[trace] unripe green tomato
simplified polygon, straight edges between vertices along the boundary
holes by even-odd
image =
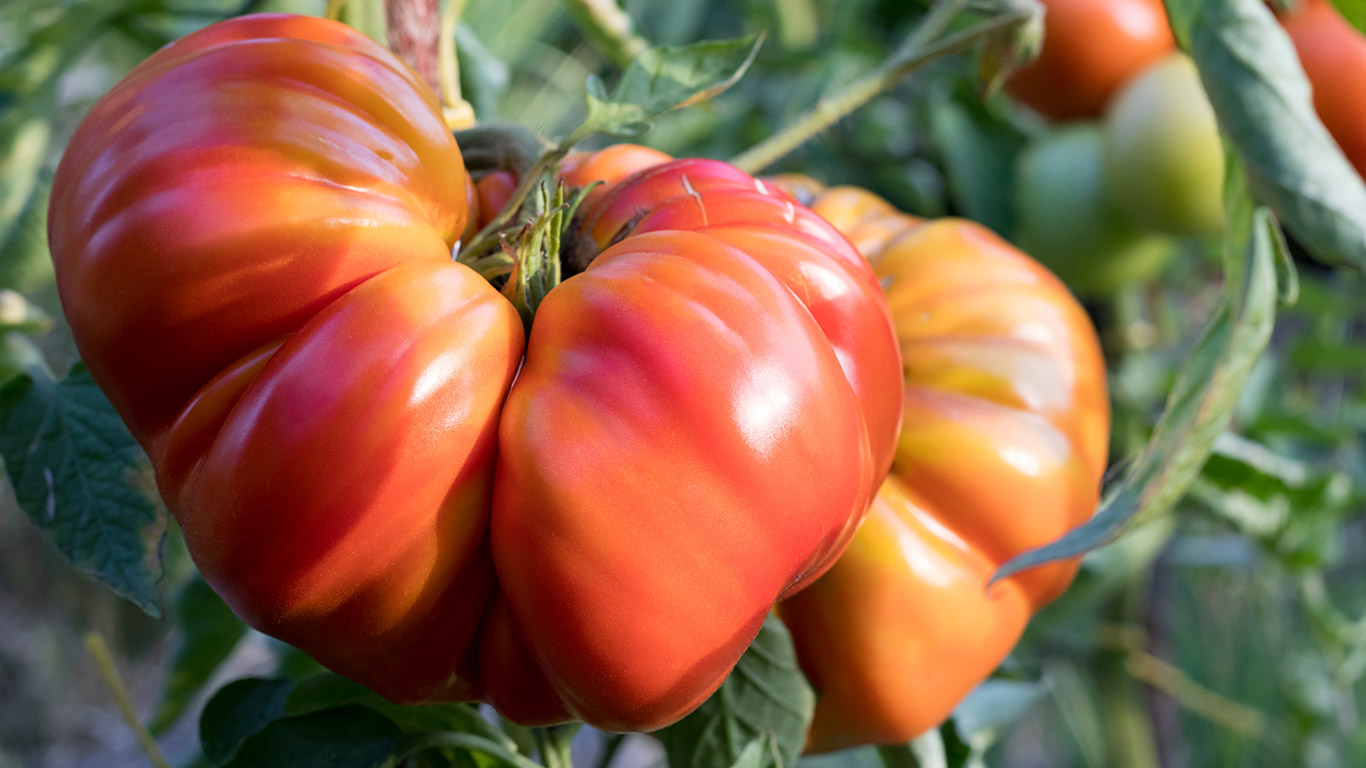
[[[1015,188],[1019,227],[1016,239],[1021,248],[1055,272],[1077,295],[1095,297],[1110,295],[1126,284],[1146,280],[1158,273],[1172,252],[1168,238],[1140,231],[1106,200],[1104,186],[1103,132],[1097,123],[1076,124],[1050,133],[1037,140],[1020,156]]]
[[[1221,226],[1224,156],[1216,119],[1191,59],[1178,52],[1158,62],[1133,79],[1109,105],[1105,118],[1105,158],[1106,190],[1112,202],[1141,227],[1182,237],[1215,231]]]

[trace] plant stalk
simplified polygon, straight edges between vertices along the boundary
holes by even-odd
[[[84,641],[88,652],[97,665],[104,680],[114,698],[124,720],[137,739],[149,761],[156,768],[170,768],[170,764],[163,757],[155,740],[137,716],[128,691],[114,665],[106,643],[100,633],[92,632],[85,635]]]
[[[1033,10],[1022,9],[995,16],[930,44],[966,5],[966,0],[940,0],[931,9],[907,39],[886,62],[846,86],[842,86],[823,97],[806,113],[782,130],[732,159],[731,163],[747,173],[755,174],[788,154],[799,146],[902,81],[925,64],[968,48],[981,39],[1009,27],[1025,23],[1033,17]]]
[[[635,32],[629,15],[613,0],[567,0],[570,12],[582,30],[600,51],[620,67],[624,68],[649,47],[647,42]]]
[[[412,68],[434,93],[441,94],[438,72],[440,24],[440,13],[437,0],[385,0],[385,12],[389,47],[402,60]]]

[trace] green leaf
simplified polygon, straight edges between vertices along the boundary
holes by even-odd
[[[51,278],[52,272],[46,241],[46,217],[49,186],[40,179],[52,136],[52,123],[44,117],[28,116],[17,110],[0,118],[0,288],[10,288],[25,292],[31,291]]]
[[[736,759],[730,768],[763,768],[769,756],[774,753],[776,746],[772,736],[765,732],[747,744]]]
[[[41,374],[46,372],[46,364],[41,351],[27,335],[16,331],[0,332],[0,385],[21,374],[33,372]]]
[[[1242,533],[1259,541],[1283,561],[1296,565],[1319,565],[1337,547],[1339,526],[1344,516],[1353,511],[1352,479],[1345,473],[1321,471],[1307,462],[1277,453],[1257,442],[1225,432],[1216,440],[1213,452],[1200,477],[1192,488],[1192,496],[1218,517]]]
[[[0,221],[0,287],[30,294],[53,281],[54,271],[48,248],[46,224],[50,191],[50,184],[43,183],[36,188],[17,217],[6,230],[4,223]]]
[[[474,32],[463,24],[457,27],[456,40],[462,94],[471,105],[480,121],[487,124],[497,118],[497,101],[509,88],[511,81],[511,73],[508,65],[487,48]]]
[[[967,768],[974,755],[972,749],[961,740],[952,720],[938,728],[928,731],[907,744],[878,747],[878,752],[886,768]]]
[[[954,203],[963,214],[1005,236],[1014,232],[1014,213],[1011,196],[1014,185],[1016,154],[1024,143],[1022,137],[998,122],[993,122],[981,105],[965,105],[954,99],[945,97],[932,104],[929,113],[931,135],[942,158]]]
[[[1181,368],[1147,446],[1105,499],[1095,517],[1054,542],[1019,555],[1002,566],[993,577],[994,581],[1047,562],[1076,556],[1112,541],[1129,528],[1166,513],[1194,482],[1209,455],[1216,439],[1226,428],[1247,379],[1270,338],[1277,298],[1276,258],[1285,247],[1270,213],[1260,208],[1252,215],[1251,238],[1240,260],[1229,253],[1226,273],[1232,293],[1227,295]]]
[[[356,29],[383,46],[388,47],[388,30],[384,0],[347,0],[341,7],[339,20]]]
[[[734,40],[701,42],[679,47],[652,47],[636,57],[609,96],[600,78],[591,77],[588,82],[588,114],[586,120],[566,141],[570,145],[596,132],[617,136],[635,136],[647,130],[651,120],[671,110],[688,106],[712,98],[737,82],[751,64],[762,42],[762,35],[752,35]]]
[[[1337,9],[1358,31],[1366,33],[1366,0],[1333,0],[1333,4]]]
[[[397,726],[382,715],[366,707],[351,705],[276,720],[244,740],[233,758],[223,765],[234,768],[385,768],[411,752],[410,739]]]
[[[991,737],[1016,721],[1025,714],[1048,693],[1046,686],[1041,682],[1000,679],[988,679],[977,686],[954,709],[953,721],[957,730],[975,745],[983,737]]]
[[[285,715],[286,702],[295,685],[291,681],[284,679],[247,678],[234,681],[220,688],[206,704],[200,718],[199,728],[201,745],[205,757],[218,766],[234,758],[241,746],[249,737],[265,728],[271,722]]]
[[[516,751],[516,745],[507,734],[483,718],[475,706],[464,703],[447,703],[407,706],[396,704],[385,699],[359,683],[331,673],[323,673],[301,681],[290,695],[285,709],[289,714],[298,714],[348,704],[361,704],[378,711],[406,732],[447,731],[475,734],[486,738],[511,751]]]
[[[162,614],[156,586],[162,575],[160,547],[168,526],[165,511],[157,500],[149,463],[115,411],[82,365],[76,365],[61,383],[34,372],[14,378],[0,390],[0,451],[19,504],[45,536],[74,565],[155,616]]]
[[[6,288],[0,288],[0,332],[17,331],[32,333],[40,333],[52,328],[52,318],[44,311],[17,292]]]
[[[762,765],[783,768],[794,766],[802,750],[814,707],[814,695],[798,666],[790,634],[780,621],[770,615],[754,641],[716,693],[683,720],[656,733],[665,748],[671,768],[710,768],[735,765],[757,738],[767,735],[772,739],[772,749],[766,751]]]
[[[1274,209],[1286,227],[1317,260],[1366,270],[1366,185],[1320,122],[1313,108],[1310,87],[1292,44],[1262,0],[1166,0],[1173,26],[1194,59],[1220,126],[1245,162],[1249,184],[1257,198]]]
[[[202,578],[196,575],[182,589],[175,604],[174,613],[179,631],[176,648],[163,688],[160,704],[148,727],[154,734],[164,731],[180,717],[190,701],[231,653],[246,632],[246,627]]]
[[[476,709],[468,704],[445,704],[407,707],[384,700],[353,681],[328,673],[297,684],[285,678],[251,678],[234,681],[220,689],[206,705],[199,723],[203,754],[216,765],[247,766],[377,766],[418,753],[436,750],[450,757],[470,752],[514,768],[540,768],[518,753],[508,736],[480,717]],[[473,761],[476,766],[491,764],[482,757]]]

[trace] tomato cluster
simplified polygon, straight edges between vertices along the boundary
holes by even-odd
[[[1015,75],[1009,86],[1012,94],[1047,117],[1069,122],[1038,137],[1020,158],[1015,192],[1019,221],[1018,241],[1083,295],[1105,296],[1132,282],[1149,278],[1161,268],[1172,251],[1171,238],[1217,231],[1222,221],[1223,150],[1215,118],[1191,61],[1177,51],[1160,0],[1045,0],[1045,40],[1038,60]]]
[[[543,725],[575,718],[612,730],[653,730],[680,718],[718,688],[774,606],[791,627],[802,667],[820,693],[810,750],[903,741],[936,724],[1013,647],[1030,615],[1068,586],[1075,562],[1039,568],[986,589],[992,573],[1009,557],[1058,537],[1095,509],[1109,430],[1104,368],[1093,328],[1071,295],[1048,271],[979,225],[957,220],[921,222],[865,191],[792,178],[765,183],[717,160],[678,159],[632,144],[567,157],[558,172],[569,185],[594,187],[576,217],[576,247],[591,258],[543,298],[528,334],[514,306],[480,275],[453,259],[453,251],[507,206],[519,179],[500,170],[473,181],[429,91],[387,51],[342,24],[263,14],[217,24],[161,50],[100,101],[77,130],[56,176],[48,226],[61,299],[86,365],[153,461],[159,487],[203,576],[244,620],[398,702],[487,699],[514,722]]]
[[[529,338],[514,307],[481,276],[451,258],[475,206],[460,152],[429,90],[385,49],[339,23],[262,14],[213,25],[157,52],[100,101],[77,129],[55,178],[48,229],[61,299],[87,367],[153,461],[160,489],[203,576],[244,620],[398,702],[491,698],[511,716],[529,721],[573,717],[613,730],[652,730],[683,716],[721,684],[775,603],[818,578],[846,547],[893,458],[902,411],[900,354],[885,298],[871,268],[833,227],[787,195],[720,162],[679,159],[621,181],[590,203],[583,236],[602,249],[586,270],[555,286],[540,305]],[[485,179],[474,193],[487,210],[502,204],[509,185]]]

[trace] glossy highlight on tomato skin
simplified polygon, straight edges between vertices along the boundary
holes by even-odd
[[[668,722],[684,715],[714,690],[757,631],[772,602],[808,573],[821,569],[844,535],[848,520],[860,518],[868,501],[868,449],[857,402],[817,324],[780,282],[740,252],[704,235],[676,231],[631,236],[551,292],[538,310],[526,362],[504,410],[491,542],[500,574],[538,574],[540,578],[505,578],[502,583],[523,636],[573,713],[611,729],[633,728],[640,719]],[[637,605],[656,606],[653,622],[632,621]],[[602,714],[609,707],[626,709],[631,719],[611,723]],[[682,684],[696,694],[679,702],[666,693]],[[795,553],[796,557],[746,557],[753,551]],[[604,590],[616,596],[611,602],[582,598]],[[670,473],[640,473],[640,466],[670,466]],[[699,379],[693,371],[708,364],[714,375]],[[649,343],[653,338],[672,338],[667,347]],[[801,481],[818,473],[820,485]]]
[[[774,604],[825,571],[848,543],[881,476],[870,439],[873,412],[899,420],[899,358],[886,305],[870,271],[839,233],[782,194],[722,163],[689,160],[647,183],[626,178],[661,160],[657,153],[625,149],[582,166],[620,177],[590,208],[625,215],[610,240],[619,242],[548,294],[529,341],[514,306],[450,253],[470,221],[491,215],[511,179],[472,186],[434,97],[385,50],[340,23],[262,14],[214,25],[157,53],[99,103],[79,129],[57,175],[49,224],[59,289],[83,358],[155,465],[158,485],[206,579],[242,619],[395,701],[410,703],[488,698],[514,718],[548,723],[574,715],[604,728],[651,731],[683,716],[722,682]],[[688,194],[690,173],[719,212],[732,195],[731,219],[635,233],[628,225],[650,220],[662,227],[674,198]],[[877,454],[889,463],[896,433],[879,420]],[[862,340],[842,320],[876,332]],[[797,293],[800,280],[827,286]]]
[[[552,689],[570,715],[616,730],[653,730],[681,717],[712,693],[752,639],[774,600],[794,593],[824,572],[847,544],[889,462],[900,417],[900,366],[889,317],[874,274],[837,231],[783,194],[721,162],[684,160],[644,168],[610,189],[583,213],[584,231],[607,248],[582,272],[553,289],[537,311],[528,357],[505,409],[492,530],[493,549],[515,633],[498,629],[499,642],[482,657],[491,700],[540,724],[558,719]],[[631,622],[632,606],[653,600],[671,605],[650,625]],[[526,580],[520,561],[538,562],[560,575],[549,582]],[[599,603],[581,598],[606,582],[617,600]],[[627,547],[645,561],[686,564],[660,569],[617,553]],[[797,559],[744,557],[757,551],[807,554]],[[671,467],[664,476],[640,475],[638,463]],[[612,524],[601,518],[626,508],[632,513]],[[633,658],[626,668],[610,669],[611,659]],[[668,652],[647,655],[644,648],[664,643]],[[524,668],[527,660],[539,666],[541,680]],[[664,348],[651,347],[650,338],[672,339]],[[744,582],[753,589],[738,591],[723,586]],[[822,477],[819,490],[802,476]]]
[[[515,311],[477,275],[449,259],[467,217],[467,175],[431,94],[386,50],[344,25],[298,17],[262,14],[213,25],[156,53],[98,103],[76,132],[55,178],[49,229],[59,292],[83,359],[157,468],[158,485],[206,579],[245,620],[399,702],[479,696],[472,651],[493,575],[485,538],[498,413],[521,356],[523,337]]]
[[[819,694],[807,751],[822,752],[860,745],[902,743],[939,724],[972,688],[993,671],[1018,640],[1031,614],[1062,592],[1075,574],[1076,562],[1057,563],[1022,573],[986,589],[993,572],[1011,556],[1053,540],[1089,517],[1096,507],[1108,444],[1109,414],[1103,359],[1090,321],[1059,281],[1039,265],[979,224],[949,219],[925,223],[910,222],[865,252],[885,286],[903,358],[905,414],[892,468],[863,525],[840,560],[818,581],[781,604],[778,612],[791,629],[800,663]],[[889,214],[875,196],[846,188],[817,194],[811,206],[846,232]]]
[[[56,175],[50,235],[63,306],[89,367],[146,448],[195,390],[230,362],[290,332],[327,303],[364,280],[408,258],[446,259],[465,218],[465,178],[458,148],[427,107],[434,103],[391,55],[358,33],[282,16],[265,16],[221,24],[172,44],[139,67],[94,107],[73,138]],[[279,255],[273,258],[242,260],[244,246]],[[149,270],[149,258],[169,266],[164,270]],[[110,384],[139,379],[137,387]],[[361,218],[367,227],[347,226]]]

